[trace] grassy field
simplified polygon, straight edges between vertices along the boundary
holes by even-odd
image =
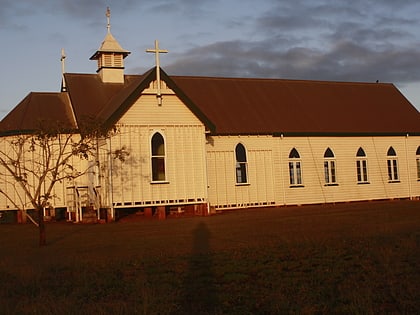
[[[245,314],[417,314],[420,310],[420,201],[392,201],[244,210],[212,216],[116,223],[104,225],[85,225],[56,223],[47,225],[47,247],[39,248],[36,228],[31,225],[0,225],[0,314]]]

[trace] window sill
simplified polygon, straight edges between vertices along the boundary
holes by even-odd
[[[306,186],[302,185],[290,185],[289,188],[303,188]]]
[[[249,183],[236,183],[236,186],[248,186],[251,184]]]
[[[371,182],[359,182],[356,184],[361,185],[371,184],[369,183]]]
[[[168,184],[171,182],[167,181],[152,181],[149,183],[153,185],[158,184]]]
[[[399,183],[402,181],[398,180],[392,180],[388,181],[388,183]]]
[[[339,186],[339,184],[337,183],[327,183],[329,184],[324,184],[324,186]]]

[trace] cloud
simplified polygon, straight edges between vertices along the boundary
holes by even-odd
[[[74,0],[70,1],[66,0],[0,0],[0,25],[6,28],[15,28],[19,25],[24,25],[26,20],[43,14],[52,15],[61,15],[65,17],[70,17],[75,20],[88,22],[91,21],[101,21],[98,16],[105,16],[106,6],[110,6],[112,11],[112,5],[114,4],[116,10],[122,14],[132,11],[132,9],[138,7],[138,2],[134,0],[120,0],[116,1],[102,0],[89,1],[83,0]],[[16,19],[24,19],[16,23]]]
[[[175,39],[171,47],[163,46],[171,51],[164,59],[164,68],[169,74],[219,76],[268,77],[300,79],[366,81],[411,82],[420,80],[420,71],[416,71],[420,57],[420,40],[417,32],[420,28],[420,2],[416,0],[384,0],[376,1],[354,0],[296,0],[290,1],[264,0],[257,6],[253,0],[230,1],[214,0],[162,0],[148,1],[126,0],[20,0],[0,0],[0,26],[24,30],[30,27],[40,13],[62,16],[65,21],[79,25],[104,31],[106,6],[110,6],[112,14],[111,25],[120,25],[118,20],[131,21],[129,25],[118,28],[127,30],[123,37],[115,34],[124,44],[138,35],[128,33],[149,26],[147,37],[154,26],[157,36]],[[127,69],[135,73],[144,72],[144,68]],[[135,24],[139,19],[144,23]]]
[[[220,0],[179,0],[175,1],[171,0],[156,0],[145,3],[145,9],[148,14],[156,15],[160,14],[173,16],[174,15],[178,15],[182,19],[189,18],[194,20],[201,19],[209,15],[212,11],[212,7],[217,6],[220,2]]]
[[[19,2],[12,0],[0,0],[0,27],[4,29],[8,28],[16,30],[21,30],[25,28],[20,24],[15,21],[16,17],[18,18],[23,17],[30,16],[32,13],[31,9],[24,3]]]
[[[236,41],[220,42],[205,46],[194,48],[174,57],[175,60],[165,67],[166,71],[171,74],[184,75],[194,75],[240,77],[273,77],[280,78],[326,80],[347,81],[364,81],[373,82],[377,80],[384,82],[407,82],[420,80],[420,73],[412,70],[416,68],[420,59],[420,49],[416,48],[400,50],[394,49],[375,50],[351,41],[344,40],[335,42],[324,49],[317,49],[297,46],[286,49],[278,49],[278,45],[268,40],[252,43],[245,41]]]
[[[258,40],[251,41],[245,37],[198,46],[171,56],[171,61],[165,68],[170,74],[188,75],[274,77],[281,78],[350,81],[380,81],[405,83],[420,80],[420,72],[412,70],[417,68],[420,57],[420,43],[413,33],[413,23],[420,23],[402,13],[419,8],[417,1],[402,1],[398,7],[393,1],[380,1],[383,6],[376,8],[382,12],[377,14],[373,4],[362,1],[349,2],[345,1],[303,1],[297,0],[292,2],[286,1],[274,1],[272,7],[254,20],[254,31]]]

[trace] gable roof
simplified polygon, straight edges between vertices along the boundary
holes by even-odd
[[[312,135],[335,134],[341,135],[394,134],[420,133],[420,114],[414,107],[399,91],[394,85],[387,83],[358,83],[267,79],[222,78],[206,77],[172,76],[172,80],[205,115],[215,124],[217,134],[284,134],[295,135],[308,134]]]
[[[127,75],[124,76],[124,83],[103,83],[99,75],[93,74],[74,74],[66,73],[64,77],[67,89],[75,115],[79,123],[85,121],[95,121],[103,123],[109,118],[111,112],[116,111],[121,104],[129,95],[131,90],[143,81],[144,76],[134,75],[133,76]],[[114,105],[116,103],[119,105]]]
[[[0,121],[0,132],[4,135],[19,134],[31,132],[45,128],[54,128],[58,126],[64,130],[75,130],[77,127],[72,113],[69,99],[67,93],[59,93],[31,92],[7,115]]]
[[[272,79],[169,76],[161,69],[161,78],[202,122],[212,134],[225,135],[229,134],[318,135],[391,135],[420,134],[420,114],[415,108],[399,91],[394,85],[387,83],[361,83],[314,81]],[[8,114],[0,123],[0,131],[2,135],[36,128],[42,121],[59,122],[64,126],[74,128],[93,121],[107,127],[114,125],[134,103],[141,94],[156,77],[156,67],[141,75],[124,75],[124,83],[103,83],[97,74],[64,74],[68,92],[56,93],[31,93]]]
[[[110,126],[114,125],[133,104],[142,93],[156,77],[156,68],[153,68],[142,75],[124,75],[124,84],[116,83],[103,83],[98,75],[94,74],[65,74],[66,86],[69,93],[75,114],[79,123],[94,121]],[[199,109],[193,103],[183,100],[192,111],[210,130],[214,129],[211,123]],[[162,71],[161,78],[168,82],[172,82],[167,74]],[[178,93],[183,98],[181,90]],[[173,83],[171,85],[176,88]]]

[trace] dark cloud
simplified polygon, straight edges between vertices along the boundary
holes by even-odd
[[[217,6],[221,0],[179,0],[175,1],[171,0],[156,0],[154,1],[146,2],[145,5],[146,14],[151,14],[155,15],[159,14],[176,15],[183,19],[190,18],[194,20],[201,19],[206,16],[210,15],[212,11],[212,7]]]
[[[66,0],[24,0],[20,1],[12,0],[0,0],[0,25],[6,28],[15,28],[20,25],[21,27],[26,21],[16,22],[16,19],[22,18],[27,19],[41,14],[54,15],[61,15],[65,17],[70,17],[77,21],[87,21],[88,23],[92,21],[103,21],[99,18],[104,16],[107,6],[109,6],[112,1],[102,0],[88,1],[84,0],[74,0],[70,1]],[[121,15],[130,11],[134,8],[138,7],[138,1],[132,0],[119,0],[115,2],[115,8]],[[111,4],[111,11],[113,9]]]
[[[12,0],[0,0],[0,27],[4,29],[8,28],[16,30],[21,30],[25,28],[24,26],[14,20],[17,18],[29,16],[32,14],[32,10],[28,7],[26,3],[22,3]]]
[[[406,49],[402,50],[392,49],[377,51],[350,41],[342,40],[323,50],[304,47],[293,47],[282,50],[277,49],[277,45],[273,44],[268,41],[253,43],[243,41],[221,42],[206,46],[195,48],[183,53],[183,57],[175,56],[176,60],[165,67],[168,73],[182,75],[186,75],[263,77],[272,77],[281,78],[350,81],[360,81],[407,82],[420,80],[420,71],[413,71],[418,65],[420,58],[420,49]]]
[[[291,1],[277,0],[262,0],[258,2],[251,0],[232,1],[216,0],[159,0],[149,1],[127,0],[0,0],[0,28],[27,30],[41,14],[61,16],[66,23],[74,23],[80,31],[82,25],[86,31],[101,35],[105,30],[105,8],[110,5],[112,15],[111,24],[120,30],[124,30],[121,35],[117,32],[113,33],[124,47],[133,51],[128,62],[144,66],[145,56],[136,57],[135,51],[145,51],[137,47],[146,37],[155,36],[161,40],[164,48],[171,52],[162,59],[164,69],[170,74],[216,76],[271,77],[281,78],[349,81],[380,81],[404,83],[420,81],[420,39],[417,33],[420,28],[420,2],[416,0],[379,0],[375,1],[361,0],[295,0]],[[128,68],[129,73],[143,73],[147,68]],[[51,35],[63,40],[57,30],[51,30]],[[96,42],[89,48],[95,49],[101,38]],[[73,26],[67,26],[66,30],[73,32]],[[129,25],[125,24],[125,19],[131,21]]]
[[[380,1],[382,6],[375,11],[376,4],[364,1],[310,1],[273,1],[273,7],[262,15],[254,19],[255,32],[260,34],[260,40],[252,41],[242,38],[199,46],[172,56],[170,64],[165,67],[169,73],[187,75],[277,77],[296,79],[305,79],[351,81],[381,81],[405,83],[420,80],[420,71],[412,71],[419,68],[420,52],[420,41],[416,40],[412,31],[414,22],[419,27],[419,23],[403,15],[404,10],[414,10],[420,8],[417,1],[403,1],[397,6],[394,1]]]

